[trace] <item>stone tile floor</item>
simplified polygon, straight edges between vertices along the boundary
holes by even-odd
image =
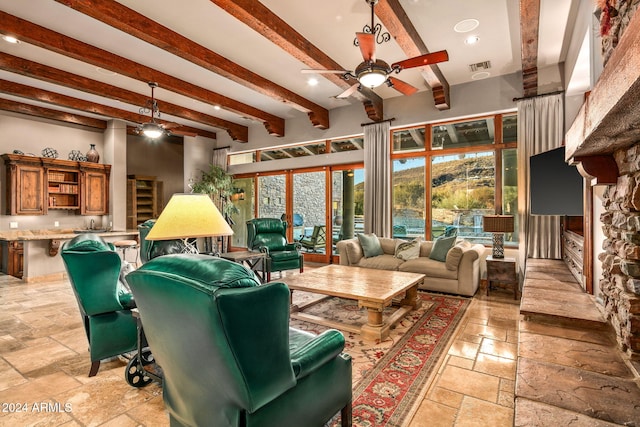
[[[155,383],[140,389],[132,388],[124,379],[125,359],[103,362],[97,376],[88,379],[89,362],[86,339],[73,293],[67,280],[27,284],[12,277],[0,275],[0,405],[0,425],[95,426],[168,426],[168,417],[164,409],[161,388]],[[487,298],[484,291],[479,291],[467,311],[432,383],[426,388],[409,426],[512,426],[514,421],[514,399],[519,313],[519,301],[514,301],[512,292],[495,290]]]

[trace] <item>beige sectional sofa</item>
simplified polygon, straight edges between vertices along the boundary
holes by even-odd
[[[447,253],[445,262],[434,260],[429,258],[434,242],[430,241],[421,241],[419,257],[405,261],[394,256],[398,239],[378,237],[384,254],[376,256],[365,258],[363,250],[357,238],[340,241],[336,244],[340,257],[340,265],[379,269],[404,271],[425,274],[424,282],[420,287],[421,289],[455,294],[467,296],[473,296],[479,287],[480,279],[480,261],[485,248],[482,244],[473,244],[463,240],[456,243]]]

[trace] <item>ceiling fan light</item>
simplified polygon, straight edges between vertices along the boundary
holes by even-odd
[[[153,122],[147,122],[149,123],[144,123],[142,126],[142,132],[146,137],[154,139],[158,138],[163,135],[164,131],[164,128],[158,124]]]
[[[370,88],[374,88],[379,86],[384,83],[387,79],[387,73],[383,70],[372,69],[363,72],[358,75],[358,80],[362,86]]]

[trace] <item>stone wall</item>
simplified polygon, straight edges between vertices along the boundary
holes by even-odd
[[[608,186],[604,194],[604,205],[605,211],[600,217],[605,237],[603,252],[598,257],[602,263],[603,275],[599,282],[603,297],[605,314],[615,330],[620,347],[632,357],[640,359],[640,144],[616,152],[614,156],[619,170],[619,177],[616,184]]]

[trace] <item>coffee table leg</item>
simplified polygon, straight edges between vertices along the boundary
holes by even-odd
[[[415,309],[421,305],[421,301],[418,297],[418,288],[419,284],[415,285],[407,290],[404,298],[400,301],[399,305],[404,306],[410,306]]]
[[[362,326],[360,332],[363,338],[367,340],[375,340],[377,339],[381,341],[389,335],[389,328],[383,320],[383,307],[376,307],[366,306],[368,315],[366,324]]]

